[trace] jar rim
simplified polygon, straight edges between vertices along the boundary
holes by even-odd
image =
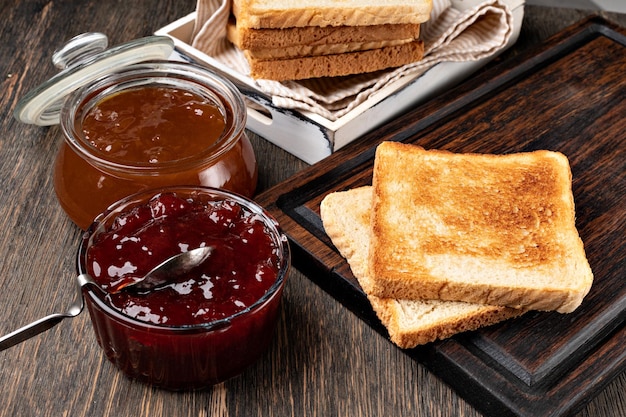
[[[125,211],[160,194],[171,192],[186,193],[190,195],[197,193],[216,200],[231,199],[260,217],[279,246],[279,263],[276,279],[266,292],[253,303],[247,307],[227,317],[200,324],[179,325],[155,324],[127,315],[108,304],[102,298],[100,292],[86,288],[85,293],[108,315],[124,323],[144,329],[157,329],[162,331],[179,332],[187,332],[210,331],[226,327],[240,316],[244,316],[261,308],[279,292],[285,284],[290,268],[291,253],[288,239],[275,219],[262,207],[250,199],[235,193],[213,187],[197,186],[172,186],[138,192],[122,199],[113,204],[104,212],[99,215],[83,235],[77,251],[76,269],[79,275],[88,273],[86,265],[87,253],[92,239],[104,227],[104,223],[113,219]]]
[[[202,165],[209,164],[218,159],[232,148],[244,134],[247,118],[246,107],[240,92],[231,81],[203,67],[192,63],[168,61],[151,61],[131,65],[109,74],[96,82],[80,88],[68,96],[61,111],[60,122],[66,143],[82,158],[89,163],[107,171],[122,172],[126,174],[155,174],[179,171]],[[76,118],[80,113],[82,106],[86,104],[94,94],[103,91],[102,96],[116,92],[115,86],[122,84],[127,85],[172,85],[177,83],[204,90],[207,94],[215,96],[225,121],[225,127],[217,140],[203,152],[183,158],[155,163],[134,163],[123,161],[116,161],[99,155],[97,149],[89,145],[78,128],[82,123]],[[118,91],[124,91],[124,86]]]

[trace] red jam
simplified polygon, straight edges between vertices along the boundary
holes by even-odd
[[[251,306],[264,295],[276,280],[280,263],[278,244],[273,240],[261,218],[233,200],[201,202],[179,197],[173,193],[165,193],[155,197],[147,203],[117,217],[109,229],[95,236],[87,254],[87,270],[102,288],[112,291],[142,276],[164,260],[178,253],[204,246],[213,246],[214,250],[208,259],[192,271],[159,288],[143,293],[125,290],[107,295],[107,303],[128,316],[150,323],[168,326],[181,326],[208,323],[231,316]]]

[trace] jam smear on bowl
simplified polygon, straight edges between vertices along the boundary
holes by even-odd
[[[113,205],[109,211],[99,216],[85,234],[78,253],[78,273],[89,273],[106,294],[96,290],[84,289],[85,299],[98,342],[109,360],[128,376],[170,390],[202,389],[221,382],[238,374],[257,360],[270,344],[279,315],[282,293],[290,264],[290,254],[288,242],[275,220],[251,200],[224,190],[201,187],[173,187],[157,192],[146,191],[126,198]],[[156,288],[144,291],[130,288],[114,291],[143,276],[157,265],[174,255],[203,246],[211,246],[214,250],[205,261],[193,269]]]

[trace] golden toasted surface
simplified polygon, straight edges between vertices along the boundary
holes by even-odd
[[[592,276],[575,224],[574,200],[571,190],[571,171],[566,157],[558,152],[542,151],[504,155],[458,154],[443,151],[425,150],[417,146],[386,142],[380,145],[376,155],[373,180],[374,192],[372,227],[373,232],[371,265],[372,275],[377,277],[375,293],[380,296],[414,298],[435,298],[532,308],[570,310],[579,304],[591,285]],[[420,285],[403,285],[408,280]]]
[[[361,0],[348,2],[332,0],[233,0],[233,13],[242,26],[253,28],[279,28],[317,26],[321,27],[346,25],[351,26],[410,23],[415,24],[423,23],[429,19],[432,8],[432,0],[416,0],[412,1],[402,0]]]
[[[383,210],[394,210],[406,203],[411,204],[411,210],[407,210],[405,221],[390,223],[386,226],[401,233],[403,225],[432,225],[428,232],[421,226],[419,244],[420,250],[433,254],[439,253],[483,256],[531,265],[540,264],[565,254],[564,243],[554,239],[556,233],[574,219],[573,203],[570,199],[562,200],[560,196],[567,195],[570,189],[569,182],[564,173],[560,154],[541,152],[530,158],[526,155],[501,156],[491,155],[473,155],[469,161],[467,155],[458,155],[441,152],[416,150],[424,155],[419,157],[419,168],[413,168],[411,158],[401,157],[395,151],[379,164],[379,180],[385,181],[380,175],[388,175],[398,168],[411,173],[411,181],[416,181],[416,186],[400,191],[403,195],[395,195],[400,183],[381,189],[381,197],[390,204],[378,206]],[[386,160],[394,164],[393,170],[382,168]],[[381,222],[393,216],[385,216]],[[386,181],[396,181],[391,178]]]

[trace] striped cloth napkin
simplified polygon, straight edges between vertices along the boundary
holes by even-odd
[[[500,0],[486,0],[472,7],[460,7],[461,0],[434,0],[430,20],[421,26],[421,37],[425,46],[424,58],[420,61],[397,68],[373,73],[342,77],[280,82],[268,80],[248,80],[272,99],[273,105],[279,108],[307,111],[321,116],[331,121],[335,121],[349,112],[385,86],[400,79],[416,78],[438,63],[449,61],[472,61],[490,56],[505,47],[511,36],[513,28],[513,18],[511,10]],[[245,77],[249,74],[248,64],[243,54],[226,39],[226,28],[231,6],[230,0],[197,0],[196,23],[191,45]]]

